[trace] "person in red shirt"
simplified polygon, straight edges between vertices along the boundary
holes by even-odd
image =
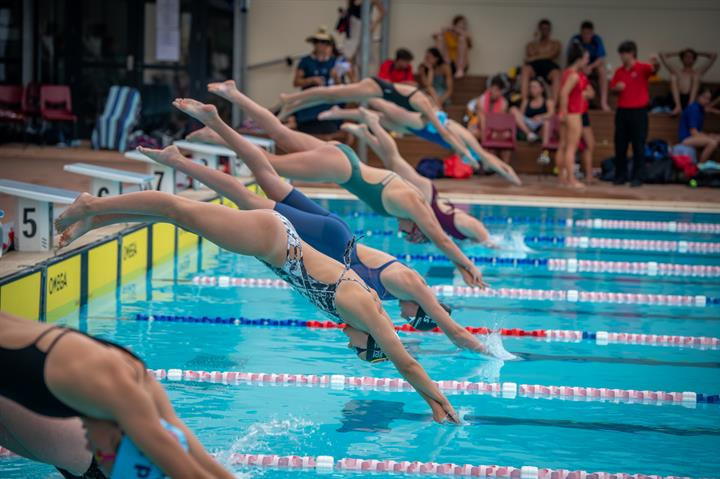
[[[392,83],[403,83],[411,85],[416,85],[412,66],[413,56],[409,50],[401,48],[396,51],[395,59],[389,59],[382,63],[379,70],[378,77]]]
[[[614,185],[623,185],[628,181],[627,146],[632,143],[633,155],[633,164],[631,178],[631,186],[636,187],[642,185],[645,160],[644,151],[648,130],[648,106],[649,102],[648,81],[650,77],[656,73],[659,68],[659,64],[656,58],[651,58],[650,63],[642,63],[637,60],[637,47],[634,41],[625,41],[619,46],[618,51],[623,65],[616,70],[610,84],[611,90],[618,94],[614,139],[615,145],[615,174]]]
[[[589,54],[579,42],[574,42],[568,50],[567,67],[563,73],[560,84],[559,104],[560,134],[559,145],[556,156],[556,163],[560,184],[574,188],[584,188],[583,184],[577,181],[574,175],[574,168],[575,158],[583,130],[582,115],[587,112],[588,104],[586,97],[586,91],[589,87],[588,78],[582,71],[589,64]]]

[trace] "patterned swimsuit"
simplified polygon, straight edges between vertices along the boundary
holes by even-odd
[[[328,284],[317,280],[308,274],[304,264],[302,252],[302,241],[289,220],[279,213],[275,211],[273,212],[284,225],[287,235],[287,254],[285,263],[280,267],[275,267],[264,261],[259,260],[278,276],[289,284],[298,292],[307,298],[310,302],[329,315],[342,321],[336,309],[336,297],[338,284],[343,281],[355,281],[369,291],[366,285],[352,278],[344,277],[350,266],[346,260],[346,267],[335,284]]]

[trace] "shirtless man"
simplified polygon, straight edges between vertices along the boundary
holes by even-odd
[[[552,27],[550,21],[546,19],[542,19],[538,24],[534,40],[530,42],[526,45],[526,49],[524,63],[521,73],[521,96],[523,101],[527,100],[529,84],[530,79],[537,76],[543,78],[547,83],[551,85],[552,95],[552,99],[556,102],[558,97],[561,70],[559,66],[556,62],[562,50],[562,45],[558,40],[551,38]]]
[[[671,52],[660,53],[660,59],[662,63],[671,73],[671,90],[674,103],[673,116],[678,115],[690,104],[696,100],[702,76],[711,68],[717,58],[717,53],[701,52],[697,52],[691,48],[687,48],[678,52]],[[705,57],[709,60],[702,65],[696,68],[696,63],[699,57]],[[680,60],[681,66],[676,65],[669,60],[676,56]]]

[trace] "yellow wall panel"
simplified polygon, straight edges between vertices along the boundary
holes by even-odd
[[[109,242],[93,248],[88,253],[88,299],[93,298],[114,290],[117,286],[118,262],[118,240],[113,240]]]
[[[157,223],[152,225],[152,264],[156,265],[172,257],[175,253],[175,226],[168,223]]]
[[[78,254],[70,258],[52,265],[47,268],[46,279],[46,320],[51,321],[59,318],[79,308],[81,291],[81,255]]]
[[[196,234],[182,229],[183,228],[177,228],[178,240],[178,252],[183,251],[189,248],[196,248],[198,244],[199,238]]]
[[[124,283],[131,278],[145,273],[147,269],[148,237],[148,228],[143,228],[130,234],[123,236],[121,240],[121,283]]]
[[[38,320],[40,316],[41,273],[37,272],[2,286],[0,294],[0,311],[27,319]]]

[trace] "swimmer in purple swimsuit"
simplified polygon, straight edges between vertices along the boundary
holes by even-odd
[[[347,123],[343,125],[343,129],[352,133],[359,138],[366,140],[384,164],[387,169],[393,171],[418,188],[429,203],[444,231],[450,236],[459,240],[469,239],[493,247],[497,247],[490,240],[488,231],[480,220],[455,207],[452,203],[447,200],[440,198],[437,190],[432,181],[418,174],[400,154],[394,140],[380,124],[379,115],[361,107],[360,112],[365,123],[361,125]]]

